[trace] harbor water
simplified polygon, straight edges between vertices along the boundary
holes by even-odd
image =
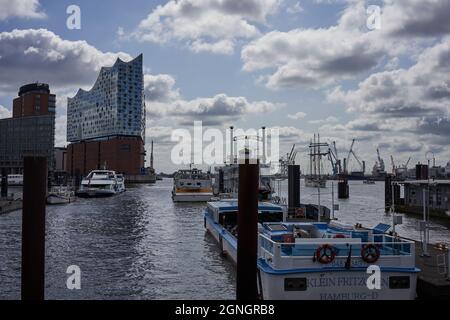
[[[80,199],[68,205],[47,207],[46,270],[46,299],[235,299],[235,266],[222,256],[211,236],[205,233],[202,212],[205,204],[174,204],[171,200],[172,179],[165,179],[154,184],[128,187],[127,192],[111,198],[101,199]],[[0,215],[0,299],[20,299],[21,211]],[[384,212],[384,182],[378,182],[374,185],[365,185],[360,181],[351,181],[350,186],[350,200],[336,201],[340,206],[340,210],[335,212],[335,216],[342,222],[372,227],[381,222],[391,224],[392,216]],[[450,242],[450,222],[446,221],[432,221],[430,234],[431,242]],[[419,240],[418,222],[420,218],[404,216],[403,225],[397,226],[397,232],[402,236]],[[69,275],[65,272],[71,264],[81,268],[81,290],[67,290],[66,282]],[[301,203],[317,203],[317,189],[305,188],[302,180]],[[328,180],[328,189],[321,189],[321,204],[331,207],[331,182]],[[287,183],[283,183],[281,189],[287,192]]]

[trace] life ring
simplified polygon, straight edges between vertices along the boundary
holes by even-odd
[[[363,246],[361,250],[361,256],[363,260],[367,263],[371,264],[376,262],[379,259],[380,255],[380,251],[378,247],[376,245],[372,244],[367,244]]]
[[[336,254],[336,248],[328,244],[325,244],[321,246],[316,250],[316,259],[322,264],[328,264],[335,260]]]

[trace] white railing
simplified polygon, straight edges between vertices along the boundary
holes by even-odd
[[[341,239],[337,238],[305,239],[298,240],[294,243],[282,243],[274,241],[263,234],[259,234],[260,257],[265,259],[275,268],[285,268],[314,266],[317,267],[317,262],[314,262],[314,258],[318,249],[327,244],[336,250],[334,259],[334,264],[338,262],[341,264],[350,256],[353,265],[363,266],[368,264],[362,260],[361,252],[364,246],[373,245],[379,250],[379,259],[374,263],[389,267],[408,267],[413,268],[415,265],[415,243],[411,241],[400,239],[385,235],[379,235],[384,240],[389,240],[393,239],[395,241],[386,241],[364,242],[357,238],[347,238]],[[328,264],[324,264],[321,266],[328,266],[333,265],[333,263]]]

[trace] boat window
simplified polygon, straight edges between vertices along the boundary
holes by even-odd
[[[286,278],[284,282],[284,290],[287,291],[306,291],[307,289],[307,279],[305,278]]]
[[[283,220],[283,212],[279,211],[263,211],[259,213],[258,218],[258,222],[262,223],[269,222],[282,222]]]

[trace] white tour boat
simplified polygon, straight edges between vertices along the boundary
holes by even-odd
[[[79,197],[107,197],[112,196],[125,191],[125,180],[123,176],[115,173],[115,171],[105,170],[95,170],[91,172],[86,178],[82,180],[80,189],[75,194]]]
[[[212,178],[210,173],[205,173],[200,170],[193,168],[195,169],[183,170],[179,170],[174,176],[174,184],[172,192],[172,198],[174,202],[203,202],[210,201],[213,197]]]
[[[22,186],[23,184],[23,175],[21,174],[12,174],[8,175],[8,185],[11,186]],[[1,181],[1,176],[0,179]]]
[[[381,224],[372,229],[344,225],[336,221],[328,223],[310,222],[286,223],[282,221],[282,207],[267,203],[259,203],[259,212],[258,259],[257,263],[259,272],[260,294],[264,299],[273,300],[407,300],[416,298],[417,273],[421,271],[415,267],[415,243],[407,240],[385,234],[390,225]],[[205,227],[221,246],[221,250],[236,263],[237,259],[237,201],[221,201],[208,203],[204,218]],[[373,273],[369,267],[380,270],[379,288],[366,285]]]

